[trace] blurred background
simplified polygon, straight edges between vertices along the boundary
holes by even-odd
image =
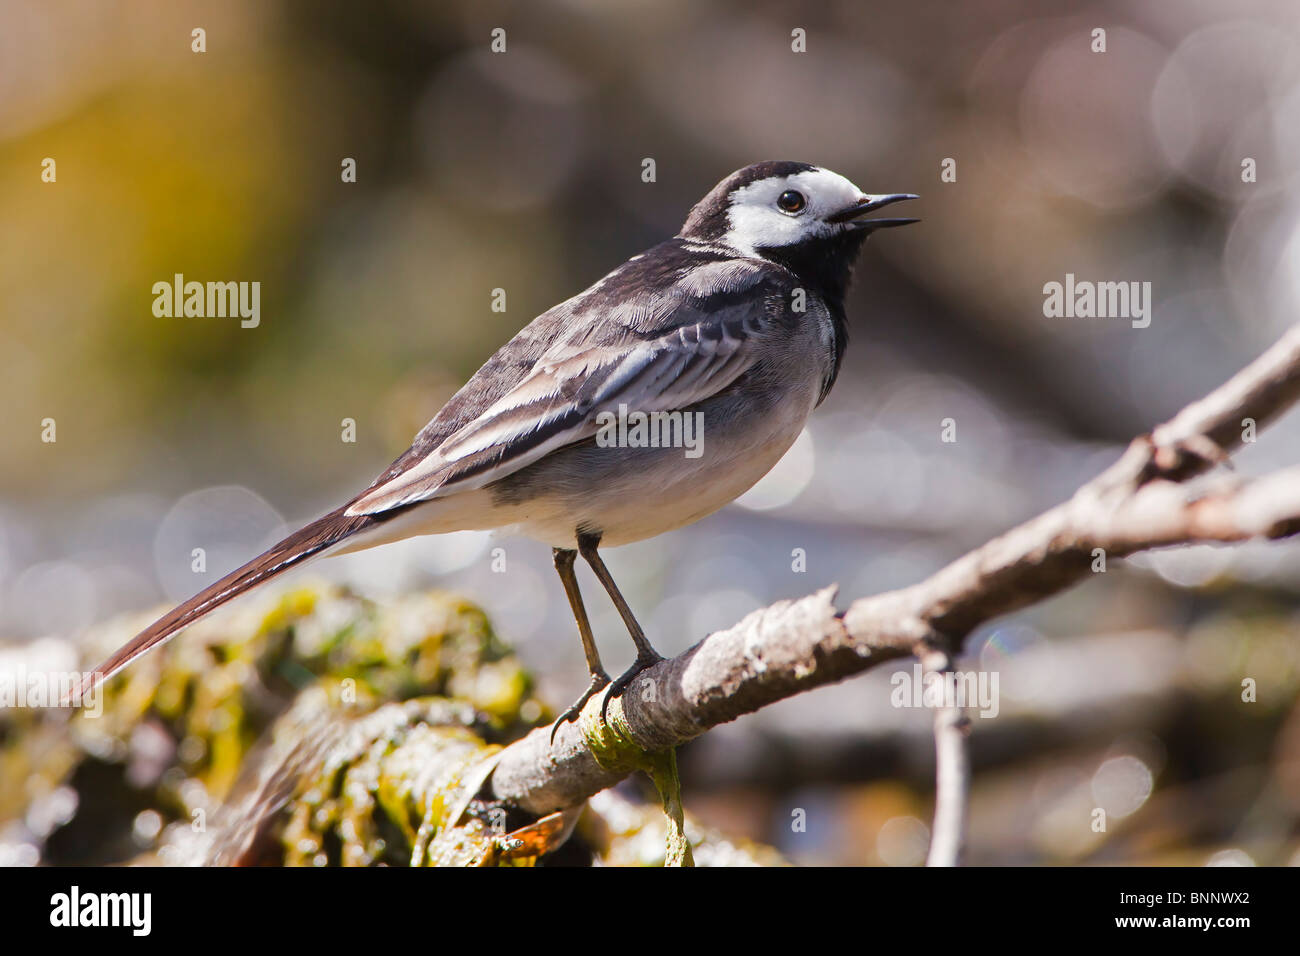
[[[522,5],[475,2],[0,2],[0,599],[5,666],[72,646],[91,624],[190,594],[368,483],[472,372],[531,318],[678,229],[692,203],[733,169],[764,159],[807,160],[839,171],[870,192],[918,191],[921,225],[875,236],[861,258],[849,304],[852,342],[836,389],[779,468],[734,506],[683,531],[608,553],[609,563],[661,653],[676,653],[755,608],[838,581],[843,600],[915,582],[974,545],[1064,498],[1113,459],[1127,441],[1218,384],[1270,344],[1300,313],[1300,17],[1289,0],[1161,0],[1070,4],[1067,16],[1032,2],[783,3],[557,0]],[[996,719],[975,719],[971,863],[1300,863],[1300,547],[1275,545],[1169,551],[1118,563],[1082,587],[973,635],[966,664],[999,670],[1002,708]],[[889,706],[889,667],[719,728],[682,752],[687,808],[718,828],[773,844],[796,863],[914,865],[925,856],[932,784],[930,714]],[[559,706],[586,685],[581,650],[545,546],[467,532],[325,561],[311,571],[378,596],[438,585],[477,599]],[[261,324],[243,329],[237,319],[155,317],[152,285],[180,273],[188,280],[261,282]],[[1045,318],[1042,286],[1065,278],[1151,282],[1153,321]],[[1293,414],[1237,456],[1245,475],[1296,461],[1300,422]],[[623,627],[589,575],[583,581],[606,666],[618,672],[632,659]],[[0,862],[31,862],[51,814],[0,821]],[[1259,681],[1258,702],[1240,702],[1243,677]],[[1089,827],[1093,807],[1108,810],[1107,833]],[[206,53],[191,52],[193,28],[206,30]],[[506,53],[488,49],[496,27],[506,30]],[[203,546],[207,571],[192,571],[191,549]],[[42,441],[42,420],[56,420],[57,442]],[[793,29],[806,30],[806,52],[791,51]],[[57,181],[42,182],[43,159],[56,160]]]

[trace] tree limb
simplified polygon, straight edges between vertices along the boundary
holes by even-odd
[[[1178,483],[1210,469],[1243,441],[1244,419],[1262,427],[1300,399],[1300,326],[1294,327],[1270,349],[1219,388],[1129,445],[1119,460],[1062,503],[955,560],[919,584],[854,601],[842,614],[834,608],[834,587],[755,611],[727,630],[712,634],[679,656],[645,670],[618,702],[634,743],[651,752],[684,743],[715,726],[785,698],[842,679],[889,660],[939,646],[954,654],[974,627],[1063,590],[1090,574],[1098,556],[1121,557],[1152,547],[1282,537],[1300,532],[1300,468],[1287,469],[1255,480],[1237,480],[1195,495]],[[492,796],[538,815],[569,806],[616,783],[627,771],[603,769],[575,722],[562,725],[550,743],[550,729],[539,729],[505,749],[491,779]]]
[[[956,701],[951,701],[945,696],[943,704],[935,708],[934,731],[936,750],[936,790],[933,828],[927,866],[938,867],[952,867],[959,863],[965,843],[970,770],[970,759],[967,744],[969,725],[962,706]],[[952,657],[947,651],[935,650],[923,654],[921,658],[926,673],[944,676],[953,673]]]

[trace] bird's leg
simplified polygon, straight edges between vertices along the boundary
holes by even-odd
[[[562,582],[577,624],[591,678],[588,688],[576,702],[556,719],[551,731],[551,740],[562,722],[574,720],[592,697],[611,682],[603,668],[580,592],[574,568],[576,553],[573,549],[553,548],[553,554],[555,566]]]
[[[609,699],[621,693],[641,671],[663,659],[650,644],[605,564],[598,554],[599,535],[578,534],[578,547],[581,554],[591,567],[611,598],[624,622],[636,646],[637,656],[632,666],[613,682],[613,686],[605,699],[602,709],[602,718],[608,705]]]

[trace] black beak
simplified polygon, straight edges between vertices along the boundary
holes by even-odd
[[[860,218],[868,213],[893,203],[920,198],[914,194],[899,193],[864,197],[856,203],[827,217],[827,221],[833,223],[852,223],[853,228],[868,231],[880,228],[900,226],[921,221],[913,218],[864,219]]]

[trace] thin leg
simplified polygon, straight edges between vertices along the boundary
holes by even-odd
[[[636,646],[637,656],[632,666],[613,682],[613,687],[605,700],[605,708],[610,698],[622,692],[641,671],[663,659],[650,644],[605,564],[598,554],[599,535],[579,534],[578,539],[579,552],[592,568],[618,610]]]
[[[576,555],[575,550],[555,548],[553,552],[554,563],[563,585],[577,624],[591,678],[588,689],[570,708],[560,715],[552,726],[551,739],[562,722],[574,720],[591,697],[610,683],[610,679],[603,668],[585,609],[574,570]]]

